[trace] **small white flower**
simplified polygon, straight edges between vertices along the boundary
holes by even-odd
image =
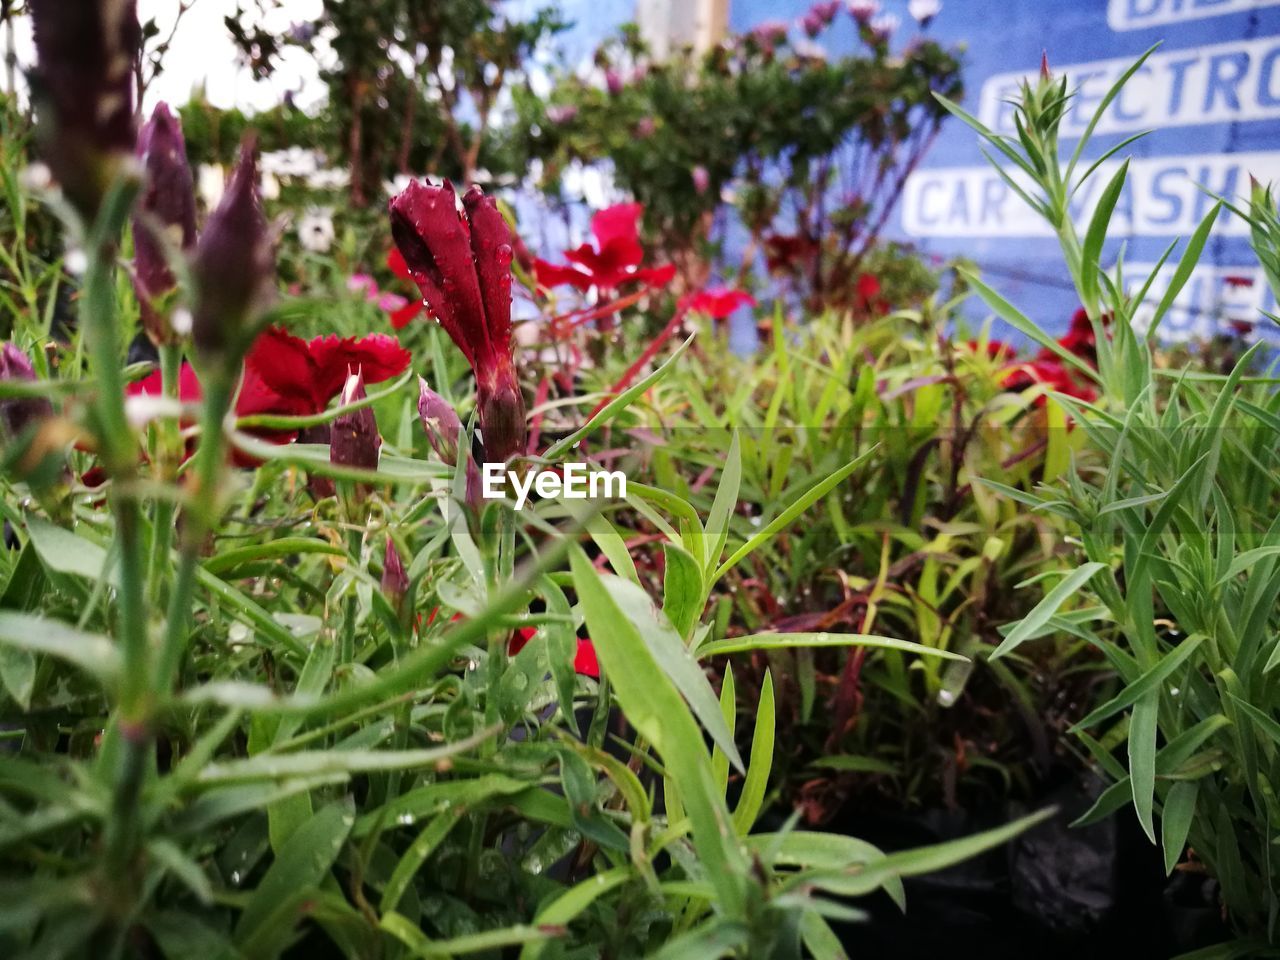
[[[909,14],[921,25],[926,25],[941,12],[942,4],[941,0],[909,0],[908,7]]]
[[[64,269],[70,274],[74,276],[82,276],[87,269],[88,265],[87,255],[84,250],[79,248],[73,248],[68,250],[64,256],[63,261]]]
[[[338,189],[346,186],[349,180],[349,172],[343,169],[319,169],[306,176],[305,181],[308,187],[315,190]]]
[[[848,7],[849,13],[853,18],[861,23],[867,22],[879,12],[880,8],[880,3],[876,0],[850,0]]]
[[[900,19],[896,14],[889,13],[877,16],[870,22],[870,28],[874,34],[883,39],[887,39],[897,30],[900,25]]]
[[[134,429],[140,430],[152,420],[166,417],[176,419],[182,414],[182,405],[178,399],[157,394],[148,394],[144,393],[126,397],[124,406],[126,419]]]
[[[200,164],[197,173],[197,191],[206,208],[210,210],[214,209],[220,201],[225,189],[225,173],[221,165],[215,164]]]
[[[280,195],[281,189],[279,180],[275,175],[264,170],[261,175],[261,197],[265,200],[277,200]]]
[[[812,60],[823,61],[827,60],[827,51],[823,45],[806,37],[799,37],[792,43],[792,47],[796,54],[803,58]]]
[[[21,184],[28,190],[34,192],[41,192],[49,190],[53,185],[53,180],[50,168],[44,163],[37,162],[29,164],[21,173]]]
[[[303,249],[313,253],[327,253],[331,248],[336,236],[331,210],[326,208],[314,208],[304,213],[297,226],[298,239]]]
[[[170,323],[174,333],[181,337],[185,337],[191,333],[193,324],[193,316],[190,310],[183,308],[176,308],[171,315]]]

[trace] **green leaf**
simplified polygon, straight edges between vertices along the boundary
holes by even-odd
[[[364,750],[321,750],[292,753],[263,753],[252,757],[208,764],[200,773],[197,782],[203,784],[239,783],[334,774],[353,774],[380,771],[402,770],[436,766],[440,761],[472,749],[494,733],[489,729],[466,739],[434,749],[370,751]]]
[[[1075,728],[1086,728],[1097,724],[1135,703],[1143,696],[1154,691],[1158,693],[1160,685],[1197,650],[1206,637],[1202,634],[1193,634],[1177,646],[1152,667],[1110,700],[1096,708],[1075,724]]]
[[[1031,612],[1016,625],[993,652],[989,655],[989,659],[998,659],[1014,649],[1043,626],[1069,598],[1097,574],[1106,568],[1105,564],[1089,561],[1071,572],[1041,600]]]
[[[1161,817],[1162,841],[1166,874],[1170,875],[1180,859],[1183,851],[1194,815],[1198,788],[1197,781],[1178,781],[1173,784],[1165,798]]]
[[[302,913],[296,896],[318,887],[328,874],[351,829],[354,819],[350,811],[340,805],[331,805],[323,808],[293,834],[270,866],[236,921],[234,936],[237,946],[247,954],[267,954],[273,951],[266,944],[282,943],[281,932],[287,936]]]
[[[860,869],[835,873],[817,872],[804,875],[806,883],[846,896],[860,896],[874,891],[891,879],[915,876],[940,871],[1007,842],[1033,826],[1055,815],[1057,808],[1048,808],[1000,827],[956,840],[892,854],[867,863]]]
[[[392,912],[381,916],[380,926],[406,946],[413,956],[421,958],[447,958],[458,955],[497,951],[506,947],[546,940],[558,934],[555,929],[519,925],[436,941],[429,940],[416,925],[400,914]]]
[[[335,556],[345,556],[345,551],[326,541],[302,537],[286,537],[251,546],[222,551],[204,562],[204,568],[216,576],[227,580],[227,574],[233,574],[238,568],[268,560],[292,558],[306,554],[319,554]]]
[[[0,645],[0,681],[13,699],[24,711],[29,710],[36,677],[36,663],[34,655],[30,651],[6,645]]]
[[[107,572],[107,551],[100,545],[36,517],[27,517],[26,524],[28,534],[42,562],[52,572],[76,576],[95,581],[107,576],[109,584],[116,585],[116,572]]]
[[[1130,162],[1126,159],[1104,189],[1087,230],[1081,258],[1081,294],[1086,304],[1094,304],[1098,295],[1098,274],[1102,249],[1115,206],[1123,190]]]
[[[1158,691],[1152,690],[1140,698],[1134,705],[1130,718],[1128,734],[1128,752],[1131,790],[1136,814],[1140,824],[1152,843],[1156,843],[1153,819],[1156,747],[1159,702]]]
[[[667,540],[663,545],[665,565],[663,610],[683,641],[687,642],[702,611],[703,603],[703,588],[702,571],[694,557],[681,547]]]
[[[420,868],[444,840],[465,814],[463,810],[450,810],[432,818],[402,855],[385,886],[379,908],[383,914],[395,910],[405,892]]]
[[[617,396],[607,404],[579,430],[555,443],[544,452],[543,459],[550,462],[555,461],[587,437],[621,413],[638,397],[642,395],[667,374],[687,349],[694,339],[692,335],[671,353],[671,355],[664,363],[650,374]]]
[[[858,755],[835,755],[822,757],[812,762],[812,766],[844,772],[855,772],[876,773],[897,776],[900,771],[895,765],[875,757]]]
[[[715,572],[711,579],[712,584],[768,540],[787,527],[813,504],[825,496],[868,460],[880,446],[876,444],[828,477],[816,483],[729,557]]]
[[[721,909],[730,917],[741,918],[746,914],[742,871],[745,867],[740,849],[730,839],[733,831],[723,797],[715,791],[710,762],[699,729],[680,694],[654,656],[638,629],[628,620],[580,547],[569,550],[575,588],[599,657],[622,710],[637,732],[655,746],[664,761],[667,775],[675,781],[692,827],[695,847],[718,894]]]
[[[628,868],[621,867],[591,876],[554,897],[540,907],[534,919],[535,927],[565,927],[600,897],[626,882],[632,875]],[[537,941],[526,944],[518,960],[538,960],[546,946],[545,941]]]
[[[734,429],[713,504],[705,525],[708,542],[708,548],[704,562],[705,572],[709,576],[719,563],[728,539],[730,522],[737,505],[742,476],[741,452],[738,432]]]
[[[1162,320],[1191,276],[1199,261],[1217,217],[1222,207],[1222,203],[1218,202],[1210,210],[1194,232],[1177,266],[1164,295],[1154,313],[1146,335],[1149,343],[1153,340]]]
[[[121,664],[118,650],[109,639],[100,635],[87,633],[60,622],[29,614],[0,610],[0,643],[21,651],[49,655],[66,661],[86,671],[105,686],[111,686],[117,679]]]
[[[764,650],[855,646],[888,649],[925,656],[933,656],[956,661],[966,661],[964,657],[950,651],[910,641],[868,634],[836,634],[820,632],[816,633],[762,633],[710,642],[698,647],[697,654],[698,658],[757,650]]]
[[[774,755],[775,716],[774,688],[770,670],[766,670],[761,690],[750,757],[750,762],[738,804],[733,813],[734,826],[740,836],[748,834],[755,822],[763,805]]]
[[[703,727],[737,770],[744,771],[743,762],[721,713],[718,699],[705,674],[675,629],[640,586],[617,577],[603,576],[600,580],[624,617],[636,628],[656,662],[682,695]]]
[[[468,779],[435,782],[407,791],[379,807],[361,815],[354,828],[354,835],[361,838],[376,829],[393,825],[411,826],[424,817],[433,817],[448,810],[474,807],[494,799],[512,797],[530,789],[531,783],[501,774],[486,774]]]
[[[978,277],[973,271],[963,267],[957,267],[959,272],[993,311],[1023,334],[1095,382],[1100,378],[1094,368],[1062,346],[1059,342],[1044,331]]]

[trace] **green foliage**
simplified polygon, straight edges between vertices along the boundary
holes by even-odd
[[[816,477],[778,478],[769,523],[749,524],[759,453],[747,430],[707,509],[696,494],[635,485],[635,500],[589,516],[554,498],[516,512],[510,501],[467,503],[465,474],[433,458],[416,422],[408,376],[312,417],[229,417],[239,370],[223,355],[196,355],[204,397],[176,403],[177,349],[161,353],[168,402],[125,407],[123,349],[136,304],[119,274],[120,236],[139,184],[127,179],[113,186],[98,223],[64,227],[88,253],[77,328],[58,341],[30,313],[16,315],[16,339],[58,359],[48,378],[0,382],[0,403],[36,395],[56,402],[38,434],[64,470],[59,483],[43,486],[24,458],[6,459],[0,501],[15,547],[0,554],[0,710],[11,749],[0,758],[0,846],[7,902],[0,942],[4,955],[273,957],[301,951],[368,957],[459,955],[518,948],[527,957],[694,955],[785,957],[830,949],[829,919],[859,916],[844,900],[882,890],[902,902],[901,878],[946,867],[1037,823],[1042,813],[957,843],[890,855],[849,837],[812,835],[774,813],[778,705],[770,677],[742,705],[754,719],[747,751],[734,740],[739,697],[730,683],[717,695],[699,658],[835,643],[908,662],[960,661],[943,647],[853,631],[785,639],[767,632],[714,646],[715,592],[852,478],[864,479],[878,447],[839,450]],[[589,453],[691,360],[687,344],[589,418],[590,394],[568,400],[575,427],[543,454]],[[374,410],[384,443],[376,470],[333,465],[325,444],[267,442],[250,430],[299,430],[345,416],[360,406]],[[261,319],[305,330],[360,329],[363,306],[338,293],[319,301],[285,299]],[[414,329],[418,373],[470,403],[471,386],[434,324]],[[640,577],[625,538],[632,509],[663,531],[656,548],[677,559],[663,583]],[[602,675],[571,669],[579,630],[594,638]],[[387,540],[401,555],[408,587],[384,588]],[[89,466],[105,466],[108,484],[91,488],[78,480]],[[532,631],[522,650],[509,644],[516,627]],[[231,470],[230,452],[254,466]]]
[[[1067,519],[1080,538],[1079,562],[1023,621],[1012,625],[991,657],[1024,654],[1031,639],[1069,632],[1103,653],[1117,678],[1111,697],[1078,722],[1080,737],[1100,767],[1116,780],[1082,821],[1091,822],[1130,802],[1150,840],[1162,843],[1166,869],[1173,870],[1188,849],[1218,878],[1227,915],[1251,956],[1277,941],[1280,887],[1274,864],[1280,697],[1274,666],[1280,662],[1280,521],[1280,400],[1274,376],[1254,376],[1262,351],[1255,346],[1224,375],[1161,369],[1154,341],[1161,320],[1197,264],[1221,205],[1215,206],[1187,244],[1151,318],[1138,315],[1156,274],[1132,293],[1119,266],[1109,275],[1100,261],[1115,200],[1128,172],[1123,163],[1101,195],[1081,245],[1063,202],[1098,165],[1074,179],[1086,135],[1063,170],[1057,158],[1057,125],[1068,101],[1068,79],[1044,75],[1036,86],[1024,85],[1017,110],[1020,141],[995,135],[968,117],[983,138],[1025,173],[1038,195],[1025,197],[1058,232],[1067,266],[1095,326],[1102,397],[1095,406],[1059,396],[1091,446],[1106,457],[1100,464],[1075,463],[1065,477],[1029,492],[991,483],[992,487],[1032,508]],[[1255,186],[1246,211],[1258,257],[1270,273],[1275,260],[1276,214],[1270,188]],[[995,311],[1035,335],[1035,326],[990,288],[977,284],[977,291]],[[1140,64],[1138,60],[1100,105],[1089,130]],[[1126,762],[1120,762],[1104,744],[1125,743]],[[1073,596],[1083,605],[1067,614],[1061,608]]]

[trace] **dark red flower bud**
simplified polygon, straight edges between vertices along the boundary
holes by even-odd
[[[388,536],[385,547],[383,572],[381,580],[381,589],[393,608],[398,608],[406,595],[410,585],[408,577],[399,554],[392,539]]]
[[[373,470],[378,468],[381,441],[374,413],[370,407],[366,406],[339,416],[333,421],[330,442],[330,460],[331,464]],[[339,404],[345,406],[366,398],[362,374],[358,371],[349,375],[340,396]]]
[[[464,197],[465,216],[459,211],[455,194],[450,183],[438,187],[414,182],[390,203],[391,232],[408,268],[433,313],[468,360],[476,377],[478,405],[486,459],[499,463],[523,451],[526,433],[524,404],[514,369],[510,320],[512,233],[493,200],[475,186]]]
[[[142,40],[134,0],[30,0],[38,62],[32,74],[32,94],[38,110],[40,154],[69,200],[87,220],[93,217],[122,160],[132,154],[135,141],[133,75]]]
[[[195,350],[207,358],[226,359],[227,351],[248,347],[246,329],[269,299],[273,286],[275,263],[274,244],[262,206],[259,193],[255,143],[251,136],[242,145],[240,159],[219,205],[209,218],[198,244],[192,268],[195,291],[195,307],[192,329]]]
[[[188,251],[195,246],[197,237],[194,187],[180,122],[164,103],[159,103],[139,137],[138,154],[145,171],[145,187],[133,222],[134,260],[134,283],[139,302],[143,326],[154,343],[175,342],[178,338],[169,321],[166,308],[158,302],[176,289],[176,282],[167,253],[168,247]]]
[[[419,377],[420,387],[420,395],[418,403],[418,412],[429,442],[442,461],[451,466],[456,465],[458,453],[458,443],[462,428],[460,420],[454,408],[442,397],[430,389],[425,379]]]
[[[52,405],[46,397],[18,397],[0,400],[0,427],[6,439],[12,440],[18,437],[29,427],[53,416]],[[0,381],[36,381],[36,376],[32,366],[25,353],[14,344],[6,342],[0,346]]]

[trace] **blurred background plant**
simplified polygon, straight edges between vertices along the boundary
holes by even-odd
[[[546,98],[515,91],[526,151],[542,161],[542,186],[553,194],[561,193],[563,172],[572,164],[608,160],[614,180],[645,206],[647,229],[664,255],[679,266],[688,288],[705,285],[715,265],[744,285],[760,262],[785,294],[810,313],[830,308],[874,315],[888,302],[907,304],[932,290],[933,280],[905,250],[880,244],[880,234],[907,178],[934,138],[945,113],[931,94],[961,95],[960,64],[956,52],[919,37],[891,54],[889,30],[855,14],[857,49],[836,52],[822,48],[841,6],[818,2],[798,28],[771,21],[699,55],[688,49],[660,60],[653,57],[634,28],[599,47],[589,76],[565,72]],[[725,234],[736,229],[749,234],[736,263],[723,263]]]

